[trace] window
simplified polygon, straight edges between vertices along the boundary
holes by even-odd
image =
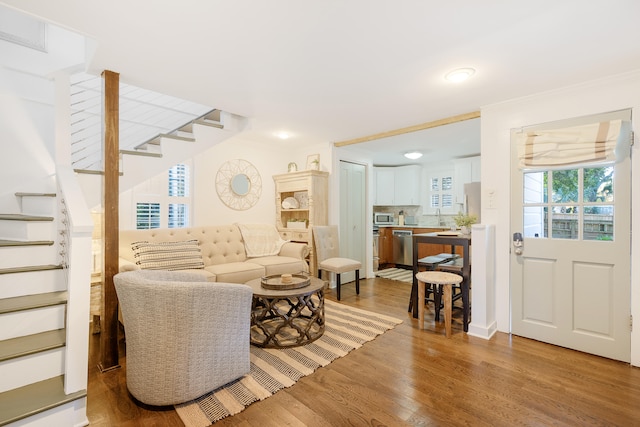
[[[169,182],[168,195],[171,197],[189,197],[189,169],[187,165],[183,164],[178,164],[169,169]]]
[[[162,174],[150,179],[145,183],[137,187],[134,191],[134,196],[136,200],[136,229],[164,228],[181,228],[190,226],[190,208],[191,204],[190,191],[190,165],[188,161],[174,166]]]
[[[529,172],[524,174],[524,233],[526,237],[549,237],[558,239],[587,240],[612,240],[614,227],[613,190],[614,166],[597,167]]]
[[[429,179],[429,197],[430,207],[433,211],[437,209],[452,210],[454,203],[454,180],[452,171],[444,170],[442,171],[436,171]]]
[[[136,229],[151,229],[160,227],[160,203],[136,203]]]
[[[185,204],[178,204],[173,203],[169,204],[168,227],[171,228],[180,228],[187,227],[189,222],[188,219],[188,206]]]

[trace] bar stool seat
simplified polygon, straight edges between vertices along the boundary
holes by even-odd
[[[451,337],[452,303],[452,286],[460,284],[463,280],[462,276],[452,273],[437,271],[424,271],[416,274],[416,278],[418,282],[418,305],[419,329],[424,329],[424,305],[426,285],[430,284],[434,286],[439,286],[444,288],[445,330],[447,339]]]

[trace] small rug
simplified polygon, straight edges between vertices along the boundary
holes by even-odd
[[[396,268],[389,268],[376,272],[376,276],[379,277],[394,280],[410,283],[414,282],[413,281],[413,274],[412,270]]]
[[[334,360],[344,356],[402,322],[402,320],[351,307],[325,299],[325,331],[322,337],[307,345],[285,349],[267,349],[251,346],[251,359],[250,373],[239,379],[190,402],[174,406],[186,427],[204,427],[226,417],[239,413],[252,403],[265,399],[282,389],[292,386],[301,378],[311,374],[320,367],[326,366]]]

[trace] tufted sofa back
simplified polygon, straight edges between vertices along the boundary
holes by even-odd
[[[247,260],[244,243],[239,228],[233,224],[228,225],[209,226],[186,228],[154,229],[146,230],[121,230],[119,234],[119,256],[131,262],[135,262],[131,246],[133,242],[146,241],[154,243],[167,242],[175,242],[191,240],[198,240],[205,266],[215,265],[233,262],[242,262]]]

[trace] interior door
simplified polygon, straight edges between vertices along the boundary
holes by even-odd
[[[361,261],[362,265],[365,266],[366,248],[366,242],[365,217],[366,213],[365,196],[365,179],[366,169],[364,165],[356,164],[344,161],[340,161],[340,248],[341,256]],[[342,283],[346,283],[355,280],[355,272],[351,272],[340,275]]]
[[[516,243],[511,249],[511,311],[512,333],[525,337],[614,359],[628,362],[630,358],[630,192],[631,175],[629,155],[620,162],[588,167],[578,166],[545,170],[523,171],[516,168],[515,152],[512,161],[512,200],[511,231],[522,235],[521,245]]]

